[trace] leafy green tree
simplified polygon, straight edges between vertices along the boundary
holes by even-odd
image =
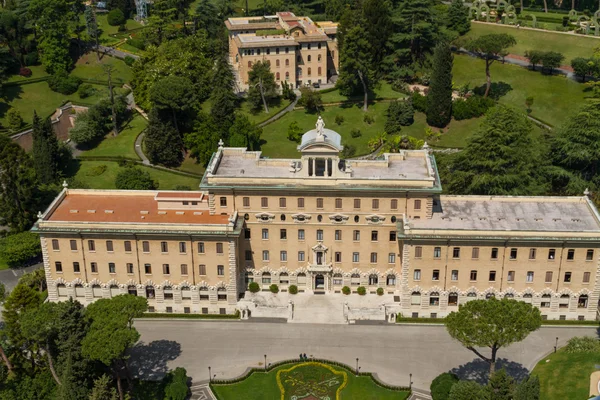
[[[499,300],[492,298],[488,300],[472,300],[461,306],[457,312],[453,312],[448,315],[445,322],[448,334],[489,364],[490,376],[494,375],[496,359],[498,350],[513,343],[522,341],[532,332],[540,328],[542,319],[539,309],[527,303],[505,298]],[[483,355],[477,348],[489,348],[491,352],[490,356]]]
[[[8,226],[13,232],[19,232],[28,229],[32,224],[36,214],[37,202],[36,178],[35,173],[30,156],[17,144],[5,135],[0,135],[0,176],[0,220],[0,225]]]
[[[582,82],[586,82],[586,76],[591,75],[592,74],[597,63],[593,59],[589,59],[581,57],[578,57],[571,60],[571,66],[573,69],[575,74],[581,78]]]
[[[542,66],[542,70],[551,75],[554,69],[560,67],[562,62],[565,58],[563,54],[553,51],[549,51],[543,53],[541,60]]]
[[[185,135],[184,139],[185,147],[189,150],[192,157],[196,158],[197,162],[206,166],[209,162],[213,154],[217,149],[218,143],[220,139],[218,128],[213,121],[213,119],[206,115],[201,115],[191,132]]]
[[[453,95],[452,80],[453,56],[450,47],[445,43],[441,42],[434,48],[433,63],[433,67],[429,91],[427,95],[427,108],[426,117],[429,125],[441,128],[445,127],[450,121],[452,117],[452,93]]]
[[[321,94],[320,92],[315,90],[310,87],[301,87],[300,90],[301,96],[298,103],[309,111],[313,112],[317,112],[322,109],[323,104]]]
[[[270,64],[265,61],[257,61],[252,67],[248,74],[249,85],[248,96],[248,100],[252,106],[253,109],[257,110],[263,107],[266,114],[270,111],[268,105],[270,101],[278,96],[278,86],[275,81],[274,76],[270,68]]]
[[[287,136],[288,139],[295,142],[300,143],[301,139],[303,133],[297,122],[298,121],[292,121],[289,125],[288,127]]]
[[[46,290],[47,286],[46,278],[44,269],[40,268],[33,271],[24,274],[19,278],[18,283],[29,287],[41,293]],[[34,239],[30,237],[24,240],[30,242]],[[30,232],[26,232],[32,236],[38,236]],[[36,250],[41,253],[41,248],[40,250]],[[29,244],[33,247],[33,243]],[[37,240],[39,243],[39,236]]]
[[[125,16],[122,10],[118,8],[116,8],[112,10],[107,14],[107,21],[110,26],[119,26],[125,24],[126,20]]]
[[[460,379],[454,374],[450,373],[442,373],[433,380],[430,386],[431,394],[433,400],[448,400],[450,392],[452,388]]]
[[[398,134],[401,130],[402,126],[409,126],[413,124],[414,120],[414,109],[410,100],[396,100],[391,102],[387,111],[387,119],[385,125],[385,132],[389,134]]]
[[[194,16],[194,25],[196,30],[201,29],[205,30],[208,33],[209,37],[215,37],[223,22],[219,17],[219,13],[215,4],[212,0],[199,0]]]
[[[515,385],[514,380],[511,376],[509,376],[504,368],[503,368],[491,375],[489,379],[487,387],[489,394],[490,400],[513,400],[513,393]]]
[[[15,133],[19,131],[23,123],[23,120],[21,116],[19,111],[14,108],[10,108],[8,112],[7,113],[8,122],[8,126],[11,131],[11,132]]]
[[[260,149],[260,139],[262,132],[262,128],[251,122],[245,114],[241,113],[237,113],[235,117],[235,123],[231,126],[229,136],[229,145],[232,147],[245,147],[249,150],[255,151]]]
[[[533,195],[547,193],[547,182],[542,178],[543,168],[546,164],[542,155],[542,148],[535,145],[531,134],[532,128],[525,115],[507,107],[500,105],[489,110],[479,129],[472,137],[463,151],[453,156],[447,168],[442,168],[440,173],[450,193],[489,195]]]
[[[126,0],[107,0],[106,4],[108,9],[112,11],[115,10],[119,10],[123,13],[124,17],[129,18],[131,14],[132,10],[132,3]]]
[[[155,0],[152,4],[152,10],[143,29],[143,35],[144,41],[148,44],[153,44],[157,46],[167,43],[172,39],[176,38],[178,34],[178,30],[175,26],[175,22],[177,18],[178,11],[174,0]]]
[[[392,13],[392,2],[389,0],[362,0],[362,11],[369,42],[371,46],[371,56],[373,67],[376,71],[378,75],[382,73],[383,63],[383,59],[388,55],[388,43],[393,31],[394,25],[391,17]]]
[[[27,338],[23,333],[21,327],[21,316],[28,311],[37,309],[42,304],[40,294],[34,290],[22,284],[18,284],[9,295],[4,303],[3,318],[5,326],[4,330],[12,346],[16,348],[24,348],[27,343]]]
[[[12,57],[19,62],[20,67],[25,67],[26,65],[25,57],[28,52],[29,41],[28,37],[30,33],[30,25],[26,14],[20,13],[16,10],[11,10],[6,8],[0,12],[0,41],[6,48]]]
[[[538,376],[529,376],[516,386],[514,394],[514,400],[540,400],[540,384]]]
[[[171,116],[174,127],[179,132],[187,126],[188,126],[193,118],[194,105],[196,104],[196,100],[191,81],[184,77],[172,76],[168,76],[157,81],[152,87],[150,91],[150,98],[155,108],[160,111],[165,111]]]
[[[525,57],[528,58],[529,62],[534,70],[535,70],[536,66],[537,65],[541,63],[544,52],[540,50],[533,49],[531,50],[527,50],[525,53]]]
[[[169,117],[161,119],[160,114],[155,108],[150,112],[149,119],[149,124],[145,139],[145,148],[146,154],[152,164],[161,164],[167,166],[171,166],[175,167],[180,165],[184,159],[183,150],[183,140],[171,121]]]
[[[512,46],[516,45],[516,40],[512,35],[501,33],[503,34],[489,34],[480,36],[467,42],[466,48],[470,51],[476,53],[485,60],[486,86],[484,97],[488,96],[491,86],[491,76],[490,67],[497,58],[506,54],[507,50]]]
[[[37,257],[41,256],[41,248],[39,235],[28,231],[25,231],[0,239],[0,258],[6,262],[11,267],[19,267],[24,265],[28,262]]]
[[[59,144],[54,131],[49,117],[42,121],[34,110],[33,123],[33,130],[32,134],[33,140],[33,163],[39,182],[43,184],[49,184],[57,181],[59,169]]]
[[[116,389],[113,387],[111,387],[111,378],[107,375],[103,375],[98,378],[94,380],[94,386],[91,393],[90,392],[89,400],[118,400],[118,395]]]
[[[235,111],[238,105],[238,100],[236,94],[234,93],[236,85],[232,68],[227,59],[227,55],[223,54],[217,60],[213,74],[212,84],[214,88],[210,97],[211,108],[210,113],[215,123],[219,128],[221,137],[225,140],[229,137],[229,131],[235,119]]]
[[[85,111],[78,114],[73,127],[69,132],[69,135],[72,140],[79,145],[86,146],[90,146],[104,137],[105,132],[100,122],[95,118],[93,113],[89,111]]]
[[[452,386],[448,399],[451,400],[489,400],[489,394],[486,388],[478,383],[474,381],[462,380]]]
[[[186,369],[179,367],[172,371],[169,375],[170,380],[169,384],[165,387],[165,400],[183,400],[187,399],[189,390],[187,383],[188,379]]]
[[[346,9],[352,2],[352,0],[325,0],[324,3],[326,18],[336,21],[340,19]]]
[[[158,183],[152,179],[148,172],[137,167],[127,167],[121,169],[118,173],[115,180],[115,186],[117,189],[132,190],[154,190],[158,188]]]
[[[469,15],[469,9],[465,5],[463,1],[459,0],[453,0],[448,10],[447,19],[448,17],[447,26],[448,28],[456,32],[460,35],[464,35],[470,30],[471,26]]]

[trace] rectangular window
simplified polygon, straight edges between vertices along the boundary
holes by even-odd
[[[415,249],[415,258],[421,258],[422,256],[422,247],[420,246],[416,246]]]
[[[74,273],[80,273],[80,266],[79,262],[73,262],[73,267]]]
[[[433,257],[435,259],[440,259],[441,257],[441,247],[436,247],[434,248]]]
[[[572,273],[570,272],[565,272],[564,278],[564,282],[566,283],[570,283],[571,281],[571,277]]]
[[[415,269],[413,275],[413,280],[418,281],[420,281],[421,277],[421,270],[419,269]]]
[[[148,241],[143,241],[142,244],[142,248],[144,253],[148,253],[150,252],[150,248],[149,243]]]
[[[108,264],[109,268],[109,273],[113,274],[116,273],[116,268],[115,263],[110,263]]]
[[[496,280],[496,271],[490,271],[489,274],[489,281],[491,282],[495,282]]]
[[[567,260],[571,261],[575,259],[574,258],[575,250],[573,249],[568,249],[567,256]]]
[[[91,262],[90,267],[91,265],[91,271],[92,273],[96,273],[98,272],[97,263],[95,262]]]
[[[388,256],[388,263],[393,264],[395,263],[396,259],[396,254],[394,253],[389,253]]]
[[[359,253],[357,252],[353,252],[352,261],[354,263],[358,263],[359,261]]]
[[[297,201],[298,204],[298,208],[304,208],[304,198],[298,198]]]
[[[279,201],[279,207],[281,208],[285,208],[286,206],[286,198],[280,198]]]
[[[132,241],[124,241],[124,246],[125,252],[130,252],[132,251],[131,242]]]
[[[372,252],[370,255],[370,262],[373,263],[377,263],[377,254],[376,252]]]
[[[379,208],[379,199],[373,199],[372,202],[372,209],[374,210],[378,210]]]
[[[70,247],[72,251],[77,251],[77,241],[75,240],[70,240]]]
[[[316,205],[317,209],[322,209],[323,207],[323,198],[317,198],[316,201]]]
[[[371,234],[371,241],[378,241],[378,231],[372,231]]]
[[[268,240],[269,236],[268,229],[264,228],[262,230],[262,239],[264,240]]]
[[[556,256],[556,250],[554,249],[549,249],[548,254],[548,260],[554,260]]]
[[[223,243],[219,242],[217,243],[216,244],[216,253],[219,254],[223,254]]]
[[[299,251],[298,254],[298,261],[305,261],[305,252],[303,251]]]
[[[391,210],[397,210],[398,208],[398,200],[396,199],[392,199],[390,203],[390,206]]]
[[[491,259],[493,260],[497,260],[498,258],[498,248],[492,248],[491,251]]]
[[[515,271],[508,271],[507,280],[509,282],[514,282],[515,278]]]
[[[168,243],[164,241],[162,242],[161,243],[161,252],[164,253],[168,253]]]
[[[251,261],[252,259],[252,251],[250,250],[245,250],[245,260],[247,261]]]
[[[227,205],[227,198],[225,197],[220,197],[220,207],[226,207]]]
[[[94,252],[95,250],[95,241],[93,240],[88,240],[88,249],[90,252]]]
[[[517,249],[515,248],[511,248],[510,251],[510,257],[509,255],[510,260],[516,260],[517,258]]]
[[[360,239],[360,231],[358,230],[354,230],[353,233],[353,241],[359,241]]]
[[[287,230],[285,229],[280,229],[280,239],[282,240],[286,240],[287,238]]]
[[[453,258],[456,259],[460,258],[460,248],[458,247],[454,247],[453,250]]]
[[[590,278],[591,274],[590,272],[584,272],[583,277],[583,283],[588,283],[590,282]]]
[[[245,228],[244,231],[244,238],[247,240],[251,239],[251,229],[247,228]]]
[[[440,273],[439,270],[435,269],[437,270],[433,270],[432,276],[432,280],[435,281],[439,281],[440,277]]]
[[[421,200],[417,199],[418,200],[414,200],[414,210],[421,210]]]
[[[59,241],[56,239],[52,239],[52,249],[56,251],[60,250],[59,245]]]
[[[112,252],[114,251],[113,242],[112,240],[108,240],[107,242],[106,240],[106,244],[107,252]]]
[[[317,230],[316,233],[316,240],[319,241],[323,241],[323,230]]]
[[[188,275],[188,268],[187,264],[181,264],[181,275]]]
[[[588,249],[586,253],[586,261],[592,261],[594,257],[594,250],[592,249]]]
[[[471,270],[470,273],[470,281],[476,281],[477,279],[477,271],[475,270]]]
[[[57,272],[62,272],[62,263],[60,261],[56,261],[55,264],[56,273]]]
[[[267,250],[263,250],[262,253],[262,260],[265,261],[269,261],[269,251]]]
[[[305,233],[304,229],[299,229],[298,232],[298,240],[305,240]]]
[[[342,231],[340,230],[335,230],[335,240],[338,241],[342,240]]]
[[[198,253],[202,254],[205,253],[205,246],[204,242],[198,242]]]
[[[152,273],[151,264],[145,264],[144,267],[145,274],[150,274]]]
[[[452,270],[451,273],[451,279],[452,281],[456,281],[458,280],[458,276],[459,272],[458,270]]]
[[[529,255],[529,259],[531,260],[535,260],[536,258],[537,249],[533,248],[530,248]]]
[[[129,274],[133,274],[134,272],[134,267],[133,263],[127,263],[126,265],[127,273]]]
[[[396,241],[397,235],[396,236],[396,231],[390,231],[389,236],[389,241]]]
[[[340,252],[335,252],[335,262],[339,262],[338,263],[342,261],[342,253]]]
[[[280,251],[280,261],[284,262],[287,261],[287,251]]]
[[[472,247],[472,259],[478,259],[479,257],[479,249],[478,247],[474,247],[473,249]]]
[[[532,271],[527,271],[526,278],[526,282],[533,282],[534,276],[534,272]]]
[[[170,268],[169,264],[163,264],[163,274],[165,275],[169,275],[170,273]]]
[[[341,209],[342,207],[342,199],[340,198],[336,198],[335,201],[335,208],[337,209]]]
[[[553,272],[551,271],[547,271],[545,275],[545,283],[550,283],[552,282]]]
[[[268,206],[268,198],[266,197],[262,197],[261,200],[261,207],[263,208],[267,208]]]
[[[179,242],[179,250],[180,254],[185,254],[187,252],[186,243],[187,242]]]
[[[200,266],[199,264],[199,275],[203,275],[202,276],[206,275],[206,265],[201,264]]]
[[[220,276],[224,276],[224,266],[222,265],[217,265],[217,275]]]
[[[249,197],[243,197],[243,207],[250,207],[250,201]]]
[[[354,209],[360,209],[361,207],[361,199],[354,199],[353,204],[354,202]]]

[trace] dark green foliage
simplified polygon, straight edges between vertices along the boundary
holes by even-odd
[[[433,61],[433,71],[432,69],[429,91],[426,97],[427,101],[427,108],[426,115],[427,123],[431,126],[442,128],[446,126],[450,121],[452,116],[452,78],[453,56],[450,48],[448,44],[441,42],[434,48]]]
[[[287,100],[291,101],[295,100],[297,96],[293,89],[293,84],[283,81],[281,82],[282,88],[282,97]]]
[[[503,368],[491,375],[489,379],[488,384],[489,400],[512,400],[512,396],[515,386],[513,378],[509,376],[504,368]]]
[[[349,295],[351,293],[351,289],[347,286],[344,286],[342,289],[342,293],[345,295]]]
[[[58,179],[59,165],[59,144],[54,131],[49,117],[42,121],[34,111],[32,127],[33,147],[32,151],[34,168],[39,182],[43,184],[49,184],[54,182]]]
[[[359,286],[357,289],[357,293],[362,296],[366,295],[366,288],[363,286]]]
[[[111,387],[111,378],[107,375],[102,375],[102,376],[94,380],[94,384],[91,394],[90,392],[89,400],[118,400],[118,395],[116,389],[113,387]]]
[[[363,122],[364,122],[369,125],[371,125],[375,121],[373,116],[365,113],[363,116]]]
[[[126,43],[136,48],[141,50],[145,50],[146,48],[145,42],[143,40],[132,38],[129,39],[128,38]],[[131,65],[133,65],[133,62],[131,62]]]
[[[358,138],[362,136],[361,130],[357,128],[353,128],[350,133],[351,137],[354,138]]]
[[[273,293],[277,293],[279,292],[279,288],[277,284],[271,284],[269,287],[270,292]]]
[[[123,61],[126,62],[124,63],[130,67],[134,65],[135,60],[136,59],[131,56],[126,56]]]
[[[392,14],[392,0],[364,0],[362,3],[362,11],[368,36],[368,40],[371,46],[373,67],[378,75],[382,72],[383,66],[383,60],[387,53],[387,46],[389,39],[393,32],[394,26],[391,18]]]
[[[7,114],[8,122],[8,126],[11,132],[13,133],[17,133],[20,129],[23,123],[23,121],[19,111],[14,108],[10,108]]]
[[[85,83],[79,86],[78,90],[78,94],[81,99],[84,99],[91,96],[95,94],[96,90],[95,89],[91,84]]]
[[[67,95],[75,93],[78,89],[81,81],[78,77],[67,75],[67,72],[60,72],[51,76],[48,80],[48,84],[51,90],[63,94]]]
[[[121,11],[124,17],[124,18],[128,18],[133,10],[133,6],[134,7],[132,3],[126,0],[107,0],[106,4],[108,9],[112,11],[117,9]],[[112,26],[115,26],[120,24],[116,24]]]
[[[94,40],[98,39],[100,35],[100,31],[97,24],[96,14],[93,8],[89,6],[85,8],[84,14],[86,25],[87,32],[90,38]]]
[[[241,113],[237,113],[235,116],[235,120],[229,131],[229,145],[232,147],[244,147],[250,150],[255,151],[260,149],[260,139],[262,132],[262,128],[251,122],[245,114]]]
[[[278,96],[277,90],[278,86],[275,82],[274,75],[271,71],[270,64],[265,61],[257,61],[248,73],[249,85],[248,95],[247,98],[254,110],[259,110],[263,107],[265,112],[268,112],[268,106],[270,102]]]
[[[70,132],[70,138],[79,145],[87,146],[91,146],[104,137],[107,132],[113,127],[112,120],[112,111],[110,99],[104,99],[89,108],[87,112],[78,113],[74,126]],[[115,109],[118,121],[125,121],[128,112],[126,100],[124,96],[115,96]]]
[[[186,400],[189,390],[187,383],[188,379],[186,370],[184,368],[178,367],[174,371],[170,372],[168,377],[166,379],[170,381],[167,385],[165,391],[165,400]]]
[[[115,180],[115,186],[117,189],[134,190],[154,190],[158,188],[158,182],[153,180],[148,172],[137,167],[127,167],[120,170]]]
[[[533,49],[531,50],[527,50],[525,53],[525,57],[528,58],[529,62],[534,70],[535,66],[541,63],[544,52],[540,50]]]
[[[295,285],[290,285],[288,291],[291,294],[297,294],[298,292],[298,287]]]
[[[592,75],[597,68],[598,68],[597,63],[594,59],[588,59],[580,57],[571,60],[571,66],[573,69],[575,74],[581,78],[584,83],[587,75]]]
[[[426,96],[425,96],[420,93],[416,91],[414,91],[411,95],[411,103],[413,107],[416,111],[425,113],[427,110],[427,101]]]
[[[543,53],[541,60],[542,66],[542,71],[546,73],[552,74],[554,69],[559,67],[564,59],[564,55],[560,53],[552,51],[548,51]]]
[[[448,398],[450,400],[487,400],[488,396],[488,393],[485,387],[476,382],[472,381],[463,380],[458,382],[453,385]]]
[[[442,373],[433,380],[430,387],[431,395],[433,400],[448,400],[450,391],[452,387],[459,379],[455,374],[447,373]]]
[[[490,67],[499,57],[503,57],[508,52],[508,48],[516,44],[516,40],[512,35],[501,33],[503,34],[488,34],[469,40],[465,46],[468,50],[477,54],[485,60],[486,86],[484,97],[488,97],[491,86],[491,78]]]
[[[124,24],[126,21],[125,15],[121,9],[116,8],[116,9],[111,10],[107,15],[107,21],[109,25],[114,26],[118,26]]]
[[[348,6],[352,3],[352,0],[325,0],[324,3],[326,18],[336,21],[340,19],[346,8]]]
[[[172,167],[176,167],[181,164],[184,158],[183,149],[183,142],[181,136],[174,126],[169,117],[164,118],[160,118],[160,112],[154,109],[150,112],[149,119],[149,124],[144,141],[145,153],[152,164],[159,164]]]
[[[0,193],[0,225],[8,226],[11,231],[18,232],[28,229],[32,224],[36,214],[39,209],[37,203],[36,177],[31,158],[19,145],[14,142],[6,135],[0,135],[0,176],[0,185],[3,189]]]
[[[480,117],[486,113],[489,109],[495,105],[495,101],[490,98],[486,98],[481,96],[474,95],[464,99],[458,99],[453,102],[452,113],[455,120],[461,120]]]
[[[469,16],[469,9],[465,5],[463,1],[459,0],[453,0],[448,10],[447,21],[447,27],[452,30],[456,32],[460,35],[463,35],[469,31],[471,26]]]
[[[10,341],[11,345],[17,348],[25,345],[26,339],[21,331],[20,320],[20,316],[27,311],[36,309],[42,303],[40,295],[37,291],[23,284],[17,284],[5,301],[3,307],[3,320],[5,324],[4,332]]]
[[[335,119],[335,123],[338,125],[341,125],[344,121],[345,120],[343,115],[336,115]]]
[[[321,92],[317,91],[310,87],[300,87],[301,96],[299,100],[298,104],[304,107],[311,112],[319,112],[322,108],[322,104]]]
[[[260,287],[258,283],[256,282],[250,282],[248,286],[249,291],[253,293],[258,293],[256,292],[260,291]]]
[[[377,295],[382,296],[384,293],[384,289],[380,287],[379,289],[378,287],[376,291]]]
[[[212,118],[206,115],[201,115],[196,123],[192,132],[185,135],[184,140],[185,146],[190,152],[191,156],[196,158],[198,162],[203,165],[207,165],[213,154],[217,149],[220,138],[218,128],[214,123]]]
[[[288,139],[295,142],[300,143],[301,139],[303,133],[297,122],[298,121],[292,121],[289,125],[288,127],[287,136]]]
[[[219,131],[220,137],[224,140],[228,139],[230,129],[234,122],[235,116],[235,111],[238,105],[238,99],[234,92],[235,88],[235,78],[231,66],[226,58],[223,54],[217,60],[213,74],[212,83],[213,90],[210,97],[211,108],[210,112],[215,124],[219,127]]]
[[[341,153],[341,158],[343,159],[347,159],[353,157],[356,153],[356,148],[355,146],[350,144],[346,144],[343,149]]]
[[[26,231],[0,239],[0,258],[4,260],[10,267],[17,267],[22,266],[33,259],[41,256],[41,249],[39,235]]]
[[[200,0],[195,11],[194,22],[196,29],[204,29],[208,33],[209,37],[215,37],[218,31],[221,27],[223,23],[222,18],[219,18],[219,13],[215,4],[212,0]]]
[[[385,125],[385,132],[389,134],[396,134],[400,132],[402,126],[409,126],[413,124],[414,120],[414,109],[410,100],[397,100],[390,103],[387,112],[387,119]]]
[[[150,89],[150,100],[152,101],[154,108],[161,112],[159,116],[163,121],[165,116],[170,119],[177,131],[181,133],[187,131],[191,126],[195,113],[194,106],[197,104],[192,82],[188,78],[176,76],[168,76],[157,81]]]
[[[513,400],[540,400],[540,382],[538,376],[529,376],[519,384],[515,388]]]

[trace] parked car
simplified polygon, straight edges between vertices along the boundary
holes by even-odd
[[[320,89],[320,83],[318,82],[314,82],[312,85],[313,87],[318,89],[319,87]]]

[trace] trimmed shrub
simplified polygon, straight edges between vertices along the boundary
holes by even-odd
[[[384,293],[384,289],[382,288],[377,288],[376,293],[377,291],[377,295],[382,296]]]
[[[14,132],[18,132],[21,127],[23,123],[23,120],[21,116],[19,111],[14,108],[10,108],[7,114],[8,122],[8,126],[10,130],[14,133]]]
[[[65,72],[62,72],[51,76],[48,80],[48,84],[51,90],[62,94],[69,95],[75,93],[78,89],[81,83],[80,79],[76,77],[67,75]]]
[[[109,25],[114,26],[119,26],[125,24],[126,21],[125,16],[122,10],[118,9],[112,9],[107,15],[107,21]]]
[[[363,117],[363,121],[369,125],[373,123],[374,123],[374,117],[372,115],[368,114],[365,113]]]
[[[148,171],[135,167],[127,167],[121,169],[118,173],[115,180],[115,186],[117,189],[130,190],[154,190],[158,188],[158,183],[152,179]]]
[[[357,293],[362,296],[366,294],[366,288],[362,286],[359,286],[357,289]]]
[[[96,90],[94,88],[91,84],[86,83],[81,85],[80,85],[78,89],[78,94],[81,99],[84,99],[91,96],[95,93]]]
[[[565,347],[565,351],[569,353],[600,353],[600,341],[596,338],[588,336],[582,337],[575,337],[570,339]]]
[[[342,289],[342,293],[346,295],[349,295],[351,293],[351,289],[347,286],[344,286]]]
[[[26,67],[21,67],[19,70],[19,75],[25,77],[30,77],[32,74],[32,70]]]
[[[414,110],[425,113],[427,109],[427,102],[426,97],[418,92],[417,93],[416,91],[412,93],[411,98],[411,102],[414,109]]]
[[[401,131],[401,127],[412,125],[414,121],[414,110],[411,101],[397,100],[390,103],[387,112],[387,119],[385,125],[385,132],[389,134],[395,134]]]
[[[278,293],[279,291],[278,285],[276,284],[271,284],[269,288],[269,289],[271,292],[272,293]]]
[[[128,55],[124,59],[125,64],[131,67],[134,64],[135,60],[136,59]]]
[[[297,122],[298,121],[294,121],[289,124],[288,129],[287,136],[288,140],[296,142],[296,143],[300,143],[302,135],[302,130],[299,126]]]
[[[107,165],[103,164],[99,165],[98,165],[90,169],[86,174],[86,175],[91,176],[99,176],[103,174],[107,169]]]
[[[248,286],[249,291],[253,293],[256,293],[260,291],[260,287],[258,283],[256,282],[250,282]]]
[[[452,112],[455,120],[461,120],[479,117],[485,114],[489,108],[493,107],[495,104],[494,100],[490,98],[485,98],[481,96],[474,95],[466,99],[458,99],[453,102]]]
[[[345,159],[350,158],[354,156],[356,152],[356,148],[355,146],[350,144],[346,144],[343,149],[341,153],[342,160],[343,159]]]
[[[290,285],[288,289],[288,292],[291,294],[297,294],[298,292],[298,287],[295,285]]]
[[[22,232],[14,235],[10,235],[0,240],[0,257],[7,263],[9,267],[18,267],[27,263],[31,260],[41,255],[41,249],[40,240],[38,235],[27,231],[28,232]]]
[[[30,66],[37,65],[39,64],[39,60],[37,52],[34,51],[34,52],[26,54],[24,58],[25,64],[25,65]]]
[[[126,43],[140,50],[145,50],[146,46],[144,41],[142,40],[131,38],[129,39],[128,39]]]
[[[362,135],[361,131],[357,128],[353,128],[350,133],[352,138],[358,138],[362,136]]]
[[[335,123],[338,125],[341,125],[344,121],[345,120],[343,115],[336,115],[335,119]]]
[[[454,374],[445,372],[441,374],[435,378],[432,382],[430,387],[431,395],[433,400],[448,400],[449,396],[451,390],[453,385],[459,381],[459,377]]]
[[[190,191],[192,190],[190,186],[186,185],[176,185],[173,189],[173,190],[180,191]]]
[[[188,379],[187,372],[184,368],[178,367],[168,375],[165,379],[168,383],[165,389],[165,400],[185,400],[188,396],[189,389],[187,383]]]

